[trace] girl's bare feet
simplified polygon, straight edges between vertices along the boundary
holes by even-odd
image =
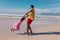
[[[11,29],[11,32],[13,32],[17,29]]]

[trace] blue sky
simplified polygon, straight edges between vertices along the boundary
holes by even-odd
[[[60,0],[0,0],[0,13],[3,13],[1,14],[6,13],[18,13],[16,14],[20,13],[24,13],[28,11],[26,10],[29,10],[30,5],[33,4],[35,7],[36,13],[45,13],[43,12],[52,13],[60,13]]]

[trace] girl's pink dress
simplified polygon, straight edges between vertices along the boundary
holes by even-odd
[[[20,24],[21,26],[22,21],[18,21],[13,24],[13,29],[19,30],[20,28]]]

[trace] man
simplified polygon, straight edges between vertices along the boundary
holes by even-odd
[[[27,16],[27,35],[31,35],[32,34],[32,30],[30,26],[31,24],[34,20],[35,14],[34,5],[30,5],[30,11],[25,14],[20,20],[22,23],[23,19],[24,21]],[[17,23],[16,29],[12,28],[11,31],[15,32],[13,31],[17,30],[18,26],[19,27]],[[20,23],[19,24],[20,26]],[[30,31],[30,32],[29,33],[29,31]]]
[[[32,30],[30,26],[31,24],[34,20],[35,14],[34,5],[30,5],[30,11],[25,14],[28,15],[27,18],[27,35],[31,35],[32,34]],[[30,31],[30,32],[29,33],[29,31]]]

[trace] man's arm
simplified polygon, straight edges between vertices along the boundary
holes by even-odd
[[[29,13],[33,10],[31,10],[24,15],[28,15],[28,13]]]
[[[31,12],[31,10],[25,14],[21,19],[22,22],[27,16],[30,16],[27,14]]]

